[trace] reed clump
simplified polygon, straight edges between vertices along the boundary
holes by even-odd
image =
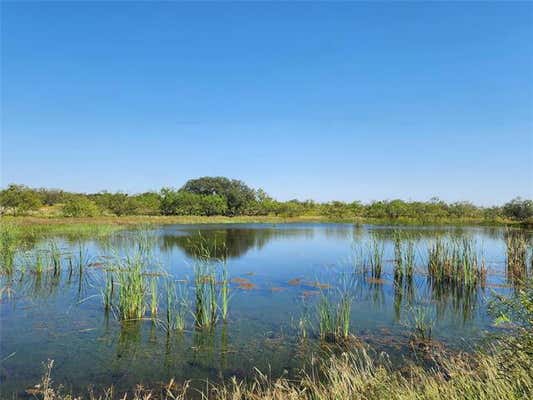
[[[506,261],[507,275],[509,280],[514,283],[519,283],[524,281],[527,276],[527,271],[529,239],[526,233],[522,231],[516,231],[508,230],[505,235],[506,253]]]
[[[475,242],[469,238],[455,239],[457,240],[446,241],[439,239],[429,248],[428,255],[428,274],[433,282],[438,285],[443,284],[458,285],[475,286],[482,282],[486,276],[486,267],[483,259],[479,259],[475,246]]]
[[[350,336],[351,308],[352,304],[352,296],[348,293],[343,293],[337,298],[326,293],[322,293],[317,304],[318,327],[319,339],[330,342],[337,342],[341,340],[346,339]]]
[[[17,229],[11,224],[2,223],[0,226],[0,273],[10,274],[14,272],[15,266],[15,258],[18,247],[20,243],[20,236]]]

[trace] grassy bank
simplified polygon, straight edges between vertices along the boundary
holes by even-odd
[[[363,224],[412,225],[472,225],[503,226],[507,225],[520,226],[518,222],[505,219],[497,219],[489,221],[477,218],[451,218],[429,219],[401,218],[394,219],[376,218],[348,218],[308,215],[304,216],[287,217],[273,216],[238,216],[234,217],[220,216],[123,216],[106,216],[71,218],[63,217],[21,216],[16,217],[10,216],[2,216],[2,223],[11,224],[23,227],[40,226],[43,231],[48,230],[69,229],[68,226],[79,225],[93,226],[97,225],[118,226],[125,226],[155,224],[221,224],[244,223],[294,223],[317,222],[333,222]],[[43,227],[50,226],[50,228]]]

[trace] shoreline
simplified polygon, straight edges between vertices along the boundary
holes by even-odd
[[[133,216],[64,217],[26,216],[1,216],[2,223],[10,223],[20,226],[47,225],[133,225],[154,224],[158,225],[179,224],[187,225],[206,224],[248,224],[252,223],[265,224],[274,223],[279,224],[302,223],[350,223],[356,225],[413,225],[462,226],[527,227],[529,225],[515,221],[498,219],[499,220],[489,220],[474,218],[440,219],[413,219],[409,218],[385,219],[357,217],[358,218],[336,218],[324,216],[300,216],[292,217],[270,216],[237,216],[233,217],[223,216],[184,216],[136,215]]]

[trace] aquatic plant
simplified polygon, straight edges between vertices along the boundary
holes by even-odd
[[[54,277],[60,275],[61,271],[62,256],[61,251],[56,241],[52,239],[49,243],[49,250],[50,260],[52,265]]]
[[[383,241],[378,239],[374,234],[370,243],[370,255],[369,259],[371,270],[371,274],[374,279],[380,279],[382,274],[383,264],[384,246]]]
[[[527,274],[527,263],[529,240],[526,233],[523,231],[515,231],[509,230],[505,233],[506,255],[506,266],[508,279],[514,284],[523,282],[526,278]]]
[[[349,337],[350,332],[350,328],[352,297],[349,293],[342,293],[338,296],[323,291],[317,304],[317,311],[319,326],[319,336],[322,340],[334,342],[340,339],[345,339]]]
[[[143,319],[146,310],[145,297],[147,288],[144,272],[146,265],[141,254],[137,253],[125,257],[115,270],[117,280],[118,292],[118,303],[117,305],[119,318],[123,320]]]
[[[439,239],[428,249],[428,274],[435,284],[455,284],[475,286],[485,278],[486,274],[485,264],[483,259],[479,260],[478,255],[475,249],[475,242],[470,238],[465,237],[461,239],[449,241]]]
[[[0,273],[4,273],[11,274],[14,269],[14,262],[17,249],[20,242],[20,238],[17,230],[12,224],[8,224],[2,223],[0,226]]]
[[[165,322],[165,329],[168,335],[173,331],[181,331],[185,330],[186,322],[186,314],[188,310],[188,303],[186,294],[183,293],[183,286],[178,285],[178,291],[176,291],[176,284],[172,278],[166,278],[166,299]]]
[[[409,309],[409,314],[408,312],[410,318],[408,323],[413,330],[413,337],[420,341],[427,341],[431,340],[432,336],[433,328],[435,324],[435,319],[431,315],[426,307],[418,306]]]
[[[221,307],[222,319],[226,322],[228,314],[229,298],[229,276],[227,266],[227,260],[225,256],[221,262],[222,268],[222,276],[220,292],[221,296]]]
[[[158,313],[158,298],[157,287],[158,289],[157,282],[157,277],[153,277],[150,282],[150,314],[153,320],[156,317]]]
[[[218,318],[217,309],[216,273],[214,264],[207,260],[200,260],[195,263],[194,268],[195,304],[195,320],[197,328],[212,328],[216,323]]]
[[[114,277],[112,271],[107,271],[106,274],[106,281],[105,286],[102,292],[102,296],[104,305],[104,308],[106,312],[112,309],[113,303],[114,288],[115,284],[114,281]]]

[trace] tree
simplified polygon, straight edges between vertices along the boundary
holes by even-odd
[[[5,189],[0,192],[0,207],[5,211],[11,211],[14,215],[22,214],[28,211],[38,209],[42,204],[39,194],[34,190],[24,185],[11,184]]]
[[[513,219],[523,221],[533,218],[533,200],[525,200],[518,197],[503,205],[503,211],[506,216]]]
[[[227,208],[226,215],[242,215],[248,204],[256,200],[256,192],[241,181],[222,177],[203,177],[190,180],[179,190],[200,195],[218,195],[223,197],[227,204]]]
[[[71,195],[68,199],[64,205],[62,209],[62,214],[67,217],[92,217],[98,215],[100,211],[96,203],[85,196],[81,195]]]
[[[128,195],[124,193],[115,193],[101,192],[95,196],[95,200],[98,205],[103,209],[107,210],[118,216],[135,214],[137,210],[139,205],[135,198]]]

